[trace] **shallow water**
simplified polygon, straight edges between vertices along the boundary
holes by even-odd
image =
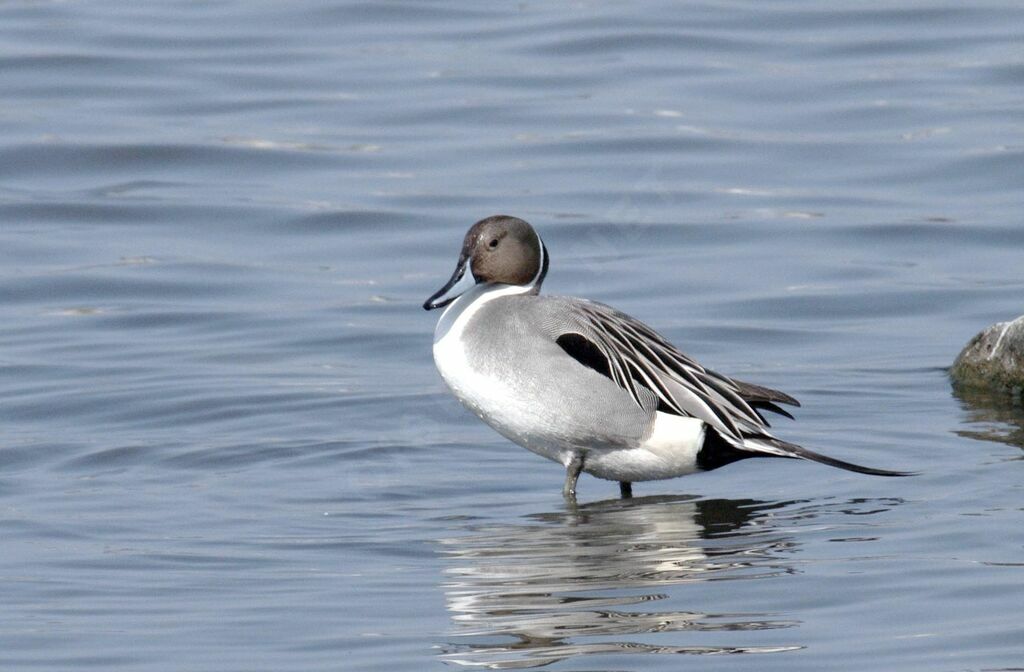
[[[1009,670],[1024,662],[1024,414],[1018,402],[951,390],[944,369],[975,331],[1024,312],[1024,53],[1020,4],[926,2],[892,3],[604,3],[479,5],[471,3],[212,3],[11,2],[0,5],[0,616],[0,669],[418,670],[464,666],[604,670],[664,669]],[[583,477],[578,509],[560,499],[562,469],[500,439],[451,399],[431,365],[433,320],[418,307],[450,274],[464,229],[495,211],[523,216],[540,228],[553,259],[545,290],[600,299],[646,320],[699,360],[729,374],[783,389],[803,401],[796,420],[775,423],[781,436],[849,460],[922,474],[908,479],[869,478],[800,462],[753,460],[682,480],[636,484],[634,501],[618,501],[616,484]]]

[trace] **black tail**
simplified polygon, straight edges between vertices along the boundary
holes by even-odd
[[[697,455],[697,463],[700,469],[707,471],[741,460],[753,457],[778,457],[807,460],[861,474],[891,477],[917,476],[917,472],[907,472],[879,469],[860,465],[824,455],[798,445],[781,440],[771,436],[752,436],[746,437],[742,448],[722,437],[719,432],[709,426],[706,430],[704,443]]]
[[[762,444],[766,444],[766,450],[759,450],[755,447],[751,451],[751,453],[807,460],[861,474],[891,477],[903,477],[917,475],[917,472],[910,472],[887,470],[863,466],[821,454],[801,446],[780,440],[773,437],[758,437],[752,440]],[[751,442],[747,442],[744,447],[749,447]]]
[[[871,475],[891,477],[903,477],[917,475],[917,472],[895,471],[863,466],[817,453],[813,451],[794,444],[788,444],[796,458],[812,461],[853,472]]]

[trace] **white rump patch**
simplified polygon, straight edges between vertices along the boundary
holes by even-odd
[[[698,472],[697,455],[703,445],[707,425],[700,419],[657,412],[650,437],[636,448],[591,451],[585,455],[583,471],[605,479],[631,482],[671,478]]]
[[[696,455],[702,447],[705,433],[705,423],[698,418],[680,416],[657,411],[652,432],[649,438],[640,446],[656,454],[674,454],[685,455],[691,463],[696,464]]]

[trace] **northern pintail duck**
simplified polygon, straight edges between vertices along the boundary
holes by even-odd
[[[423,304],[426,311],[447,306],[436,327],[433,349],[437,369],[458,400],[504,437],[567,468],[563,494],[572,498],[580,472],[619,482],[623,498],[631,495],[632,482],[670,478],[713,469],[749,457],[800,458],[864,474],[899,476],[907,473],[870,468],[832,458],[775,437],[761,412],[768,411],[792,418],[779,404],[799,406],[799,401],[780,391],[736,380],[701,366],[645,324],[604,304],[584,299],[538,294],[549,268],[548,250],[531,225],[519,218],[498,215],[481,220],[468,229],[452,278]]]

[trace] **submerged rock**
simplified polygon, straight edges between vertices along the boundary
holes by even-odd
[[[971,339],[956,359],[950,370],[950,374],[955,384],[967,387],[992,389],[1009,392],[1019,396],[1024,388],[1024,315],[1012,321],[994,324],[981,332]]]

